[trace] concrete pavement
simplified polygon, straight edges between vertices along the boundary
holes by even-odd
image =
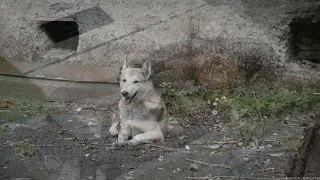
[[[302,136],[303,132],[301,127],[297,126],[279,124],[269,134],[260,146],[255,145],[246,147],[239,146],[237,139],[232,131],[213,131],[198,139],[188,144],[188,149],[184,147],[174,152],[170,153],[164,155],[163,160],[156,159],[134,170],[134,172],[127,172],[115,180],[125,180],[129,178],[143,180],[151,179],[160,180],[205,179],[258,179],[256,178],[271,179],[284,178],[289,169],[294,151],[289,151],[285,152],[279,149],[278,144],[285,143],[282,141],[292,133],[294,133],[298,136]],[[195,166],[198,167],[197,170],[191,168]]]

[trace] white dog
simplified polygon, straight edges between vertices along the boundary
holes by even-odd
[[[141,68],[134,68],[128,67],[127,58],[124,63],[120,77],[120,82],[121,98],[119,104],[119,113],[120,117],[115,121],[113,123],[109,130],[112,136],[118,135],[118,142],[115,144],[128,144],[137,145],[141,143],[147,143],[153,141],[157,141],[164,142],[164,137],[168,130],[168,113],[165,104],[160,95],[156,93],[150,78],[151,74],[151,62],[147,59]],[[132,140],[128,140],[131,136]],[[118,129],[120,125],[120,132]]]

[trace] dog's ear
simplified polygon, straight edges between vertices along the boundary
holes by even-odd
[[[126,69],[128,66],[128,61],[127,56],[124,61],[123,68],[122,66],[122,71]]]
[[[142,67],[141,66],[141,71],[142,71],[146,79],[146,80],[150,80],[149,79],[151,75],[151,63],[149,59],[146,59]]]

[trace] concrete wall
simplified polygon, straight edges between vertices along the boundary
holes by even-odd
[[[38,1],[27,0],[23,1],[13,1],[8,0],[0,2],[0,20],[2,28],[0,35],[0,56],[4,57],[9,60],[52,62],[63,58],[62,64],[94,65],[120,67],[123,59],[128,55],[134,55],[138,58],[152,56],[161,60],[171,59],[175,56],[184,56],[191,50],[212,50],[228,52],[232,51],[249,54],[260,54],[267,57],[262,60],[264,64],[280,67],[286,65],[289,59],[289,24],[294,17],[310,15],[320,2],[303,0],[294,1],[274,0],[261,0],[257,1],[245,0],[201,0],[171,1],[167,0],[157,1],[139,0],[135,1],[95,0],[50,1],[46,0]],[[68,16],[80,11],[95,6],[99,6],[114,20],[112,24],[106,25],[81,34],[79,38],[79,44],[77,52],[57,52],[51,48],[52,44],[45,34],[37,28],[39,21],[53,20]]]

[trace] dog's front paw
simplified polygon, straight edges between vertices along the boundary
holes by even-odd
[[[141,144],[141,141],[138,140],[134,138],[132,138],[129,142],[128,140],[129,143],[128,144],[135,146]]]
[[[122,147],[126,145],[130,144],[130,141],[120,141],[122,142],[117,141],[115,142],[113,142],[112,147]]]
[[[120,133],[119,132],[117,128],[112,128],[112,126],[109,130],[109,132],[112,136],[116,136]]]
[[[112,146],[115,147],[130,146],[135,146],[141,144],[141,142],[136,139],[132,138],[134,139],[129,140],[119,141],[119,140],[115,142],[113,142]]]
[[[120,147],[125,144],[123,142],[119,143],[120,142],[116,141],[112,143],[112,147]]]
[[[121,143],[128,140],[129,136],[125,134],[121,133],[119,133],[118,138],[118,143]]]

